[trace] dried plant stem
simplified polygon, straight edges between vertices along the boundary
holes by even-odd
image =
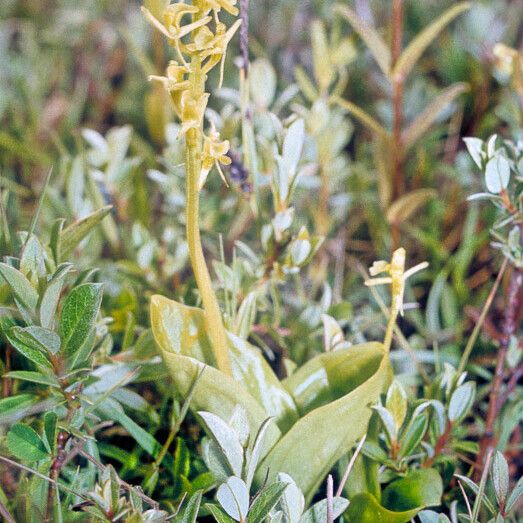
[[[334,523],[333,510],[333,479],[332,475],[329,474],[327,481],[327,523]]]
[[[7,509],[4,504],[0,501],[0,514],[5,521],[7,523],[16,523],[15,519],[12,516]]]
[[[497,356],[495,372],[490,394],[484,433],[480,441],[480,450],[477,457],[475,474],[477,478],[483,469],[485,455],[495,447],[497,439],[494,429],[495,422],[498,416],[501,405],[500,399],[501,395],[501,388],[504,380],[505,370],[505,361],[511,338],[515,333],[517,326],[517,317],[519,305],[523,288],[523,272],[514,267],[510,280],[506,299],[504,315],[502,327],[502,338]]]
[[[476,323],[472,333],[468,340],[457,370],[458,374],[461,374],[464,370],[469,358],[477,338],[483,325],[487,315],[505,271],[508,262],[506,257],[499,271],[496,279],[482,309],[479,319]]]
[[[357,446],[349,462],[342,479],[340,483],[336,492],[336,497],[341,497],[342,493],[351,471],[354,466],[356,459],[360,453],[367,436],[367,434],[364,434]]]
[[[472,516],[470,520],[471,523],[477,523],[479,514],[482,503],[482,498],[484,494],[485,490],[493,452],[492,449],[488,451],[486,459],[485,467],[481,475],[479,487],[473,508]]]
[[[201,242],[199,226],[199,191],[198,182],[201,170],[202,152],[202,127],[189,129],[186,135],[186,170],[187,174],[186,189],[186,231],[191,263],[199,291],[202,299],[207,330],[214,352],[217,366],[221,371],[231,375],[231,369],[228,348],[227,338],[219,306],[205,260]],[[204,93],[205,76],[202,71],[199,56],[192,57],[190,80],[193,98],[197,101]]]
[[[401,197],[405,191],[405,182],[403,170],[402,119],[403,121],[403,113],[402,109],[403,97],[404,80],[403,76],[394,76],[392,80],[393,131],[391,141],[391,150],[393,163],[392,184],[392,191],[393,201]],[[403,25],[403,0],[393,0],[392,7],[392,30],[391,53],[393,64],[399,59],[402,49]],[[392,250],[396,249],[400,243],[400,228],[399,224],[392,224]]]

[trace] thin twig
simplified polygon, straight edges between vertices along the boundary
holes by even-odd
[[[464,498],[467,509],[468,514],[471,519],[472,517],[472,511],[468,497],[461,482],[461,481],[458,480],[458,484]]]
[[[7,464],[25,471],[30,473],[50,483],[67,492],[79,497],[86,501],[91,501],[88,497],[80,493],[73,490],[66,486],[31,468],[16,462],[10,459],[0,455],[0,460]]]
[[[240,18],[242,21],[240,28],[240,50],[242,58],[242,68],[246,78],[248,74],[249,64],[249,51],[248,47],[249,41],[249,0],[240,0]]]
[[[399,198],[405,193],[405,183],[403,171],[403,158],[402,127],[403,113],[402,109],[403,99],[403,90],[404,78],[402,76],[392,78],[393,131],[392,136],[392,144],[393,172],[392,181],[393,201]],[[392,63],[395,64],[400,57],[402,49],[403,27],[403,0],[393,0],[392,5],[392,34],[391,51]],[[392,224],[392,250],[396,249],[399,245],[400,241],[400,233],[399,224]]]
[[[179,417],[172,425],[171,429],[167,438],[154,463],[152,468],[158,468],[162,462],[171,444],[179,430],[188,411],[197,384],[201,378],[204,372],[206,367],[203,365],[196,378],[192,383],[181,409]]]
[[[366,439],[367,435],[368,434],[364,434],[357,446],[349,462],[342,479],[339,485],[336,493],[336,497],[341,496],[344,488],[357,457],[359,454]]]
[[[481,478],[477,495],[475,501],[471,518],[470,523],[476,523],[479,513],[481,505],[482,499],[481,499],[484,494],[485,489],[493,451],[491,448],[488,452],[484,469]]]
[[[126,490],[134,493],[151,506],[156,509],[159,507],[159,504],[154,500],[149,497],[145,494],[139,489],[129,484],[120,478],[118,478],[119,485]],[[83,449],[79,449],[79,454],[92,463],[96,466],[99,470],[104,471],[106,467],[94,458],[87,452]]]
[[[497,291],[507,266],[507,259],[505,258],[490,292],[485,302],[479,318],[476,323],[472,333],[468,340],[467,344],[461,358],[457,371],[460,375],[464,370],[474,346],[476,340],[485,321],[486,317]]]
[[[517,327],[517,316],[519,304],[523,287],[523,273],[514,267],[510,280],[506,299],[502,330],[503,337],[498,350],[495,372],[490,394],[484,433],[480,441],[480,450],[477,457],[476,464],[476,476],[482,468],[484,456],[488,450],[492,450],[495,446],[496,442],[496,435],[494,431],[495,423],[499,413],[500,405],[499,400],[505,373],[505,361],[511,339]]]
[[[16,523],[16,522],[7,509],[4,504],[0,501],[0,514],[4,519],[6,523]]]

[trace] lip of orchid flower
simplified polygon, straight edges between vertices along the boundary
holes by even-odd
[[[204,12],[208,12],[212,10],[217,13],[222,9],[223,9],[233,16],[237,16],[239,13],[239,9],[235,6],[237,2],[236,0],[204,0],[202,8]]]
[[[151,81],[161,83],[168,92],[181,91],[186,89],[190,86],[190,82],[184,79],[186,74],[189,72],[188,67],[184,66],[180,66],[177,61],[172,60],[169,64],[166,71],[166,76],[152,75],[148,75],[148,81]]]

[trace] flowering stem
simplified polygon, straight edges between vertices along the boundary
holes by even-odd
[[[389,352],[391,347],[394,329],[396,324],[396,320],[399,313],[399,308],[397,304],[394,295],[393,297],[391,305],[389,318],[385,335],[383,343],[386,351]]]
[[[200,294],[202,299],[207,330],[213,349],[218,369],[230,375],[231,371],[230,361],[227,344],[227,338],[218,302],[212,286],[211,280],[202,249],[199,226],[199,195],[198,182],[201,170],[202,154],[202,131],[201,127],[189,129],[186,135],[186,171],[187,175],[186,186],[186,233],[192,267]],[[189,76],[193,98],[197,101],[204,93],[205,76],[201,70],[201,61],[198,56],[194,56],[191,61],[191,72]]]

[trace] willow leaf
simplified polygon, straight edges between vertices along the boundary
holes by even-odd
[[[388,47],[376,30],[367,24],[351,9],[345,5],[337,4],[334,9],[348,20],[354,30],[366,44],[385,76],[389,77],[391,68],[391,55]]]
[[[431,102],[425,109],[404,131],[402,137],[405,151],[415,144],[417,140],[426,133],[437,119],[440,114],[455,98],[468,89],[467,83],[456,83],[446,89]]]
[[[438,193],[433,189],[418,189],[405,195],[393,202],[387,211],[386,215],[387,219],[390,224],[400,224],[406,221],[417,211],[430,200],[434,198]]]
[[[113,206],[109,205],[99,209],[82,219],[73,223],[69,226],[61,231],[60,236],[60,254],[61,260],[67,260],[79,243],[110,213]]]
[[[350,102],[338,97],[333,100],[339,104],[342,108],[346,110],[357,119],[365,126],[374,133],[380,137],[384,138],[388,138],[389,134],[385,128],[375,119],[362,109],[356,105]]]
[[[407,47],[399,57],[392,70],[392,78],[405,78],[410,72],[420,57],[423,53],[435,39],[440,32],[453,20],[463,12],[469,9],[472,4],[469,2],[463,2],[454,6],[449,9],[433,22],[421,31]]]

